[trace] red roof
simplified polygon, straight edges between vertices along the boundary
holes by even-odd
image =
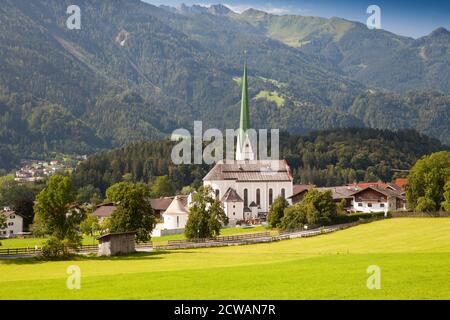
[[[351,184],[351,186],[360,187],[358,188],[364,189],[368,187],[375,187],[385,189],[390,188],[388,184],[380,181],[376,182],[364,182]]]
[[[408,179],[406,178],[397,178],[396,180],[395,178],[394,184],[402,188],[404,188],[408,181]]]

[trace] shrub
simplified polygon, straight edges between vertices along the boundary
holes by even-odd
[[[50,237],[44,244],[42,248],[42,256],[47,259],[53,259],[59,257],[64,257],[69,255],[69,249],[67,243],[55,237]]]
[[[283,197],[279,196],[279,198],[278,196],[270,207],[268,218],[268,222],[270,227],[272,228],[279,227],[279,226],[284,215],[284,210],[288,207],[288,203]]]

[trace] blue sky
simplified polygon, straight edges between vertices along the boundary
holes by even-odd
[[[242,11],[250,7],[264,10],[276,14],[295,14],[311,16],[332,17],[339,17],[365,23],[368,16],[366,10],[369,5],[378,5],[381,9],[381,21],[383,29],[399,34],[416,38],[428,34],[435,29],[439,27],[443,27],[450,30],[450,1],[448,0],[374,0],[367,1],[355,0],[279,0],[275,1],[255,0],[143,0],[156,5],[163,4],[174,6],[184,3],[189,5],[196,4],[201,4],[205,5],[221,3],[227,5],[237,11]]]

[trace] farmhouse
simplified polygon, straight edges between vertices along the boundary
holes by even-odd
[[[4,229],[0,229],[0,237],[8,238],[11,237],[15,237],[23,233],[23,217],[20,215],[16,213],[9,208],[4,208],[0,213],[2,215],[6,217],[6,228]]]
[[[204,185],[212,187],[217,198],[223,202],[227,216],[232,224],[238,221],[258,219],[262,220],[266,219],[270,206],[279,195],[292,202],[290,198],[293,193],[293,178],[290,167],[285,160],[258,160],[255,151],[257,146],[253,146],[249,135],[250,123],[247,86],[247,68],[245,63],[242,85],[242,92],[239,135],[237,141],[235,159],[229,159],[218,161],[211,171],[203,178]]]
[[[373,186],[369,186],[361,190],[357,191],[352,194],[353,198],[353,206],[352,211],[359,212],[364,212],[368,213],[373,212],[386,212],[393,210],[406,210],[406,199],[404,196],[397,192],[387,188],[385,189]]]

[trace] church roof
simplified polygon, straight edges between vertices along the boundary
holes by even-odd
[[[204,177],[203,181],[222,180],[234,180],[238,182],[277,181],[292,181],[293,179],[289,166],[285,160],[227,160],[225,161],[219,161],[209,173]]]
[[[243,202],[242,198],[238,195],[235,189],[231,188],[229,188],[224,195],[221,200],[223,202]]]
[[[188,214],[188,211],[179,197],[178,196],[174,198],[172,202],[164,213],[165,214],[173,214],[177,215],[184,214]]]

